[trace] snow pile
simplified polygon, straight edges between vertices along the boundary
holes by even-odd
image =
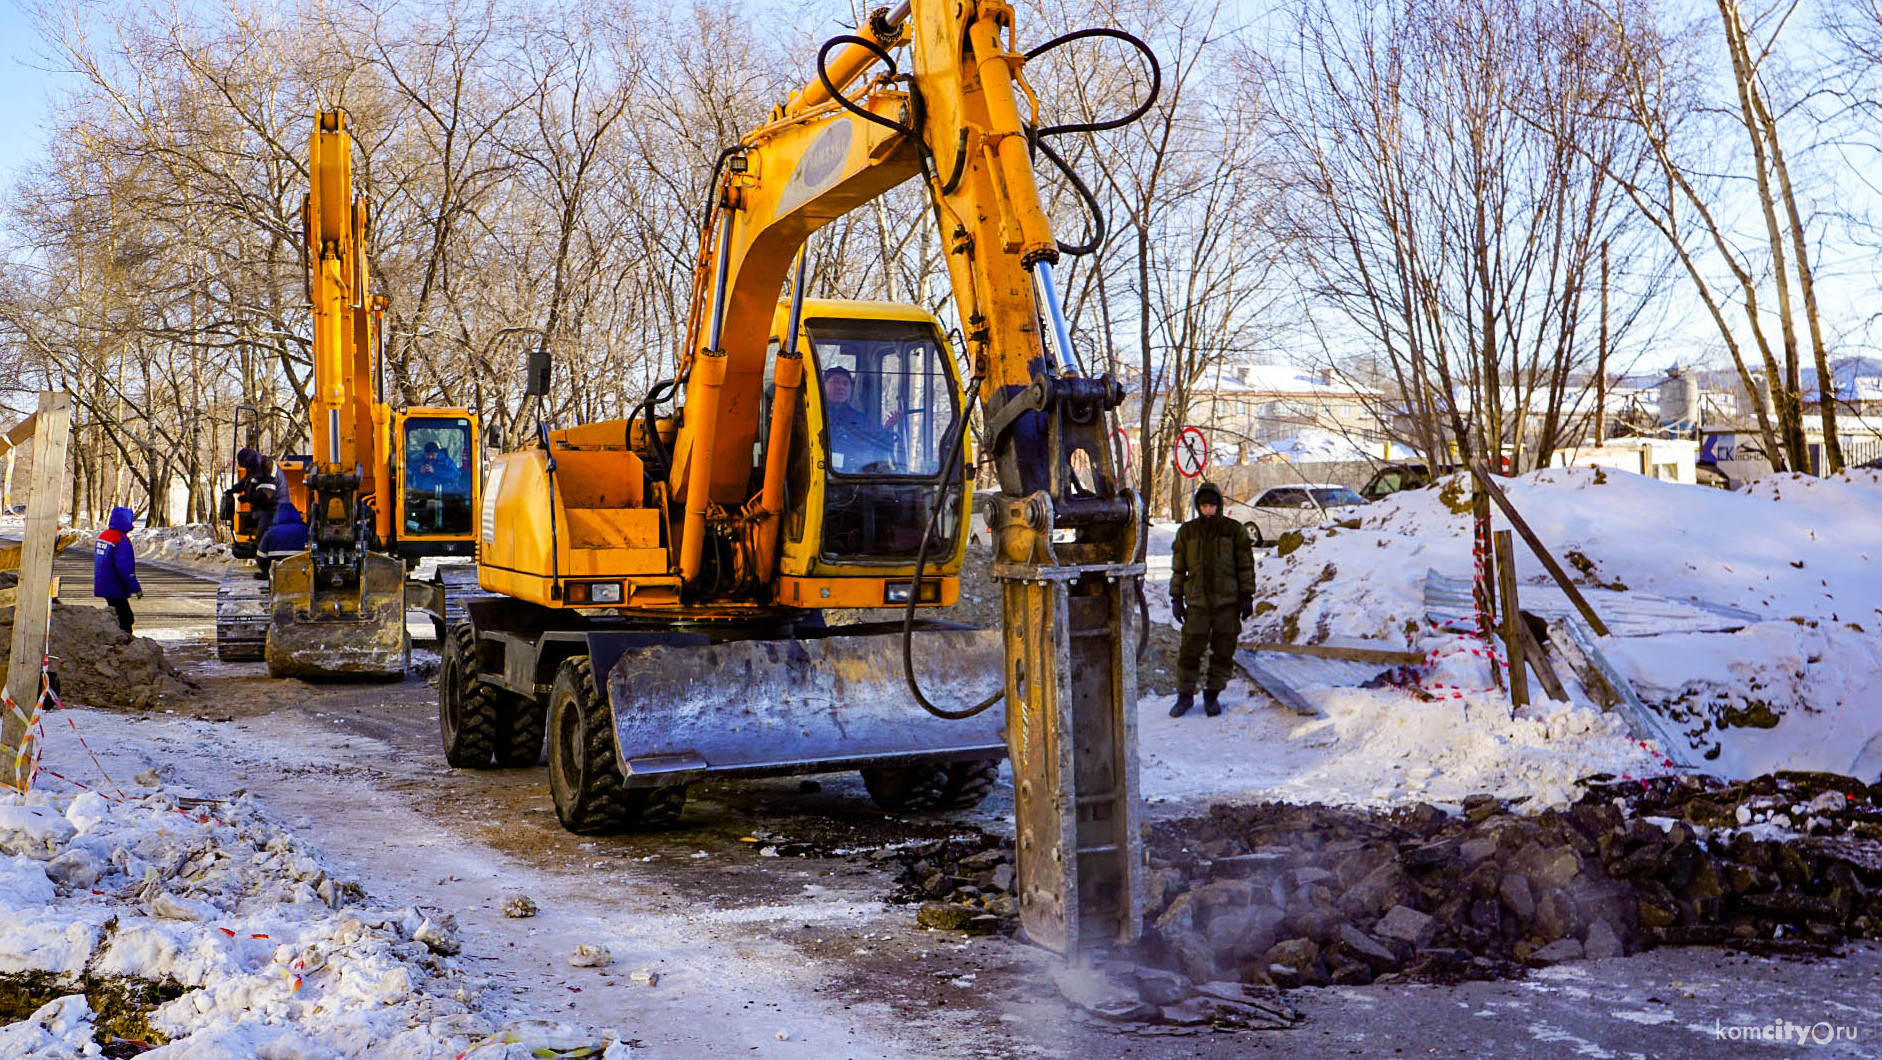
[[[1712,772],[1740,778],[1786,768],[1851,773],[1873,782],[1882,771],[1882,698],[1866,693],[1882,668],[1882,474],[1861,470],[1824,480],[1774,475],[1741,494],[1672,484],[1609,469],[1549,469],[1504,483],[1513,503],[1556,556],[1589,584],[1728,605],[1766,618],[1734,633],[1670,632],[1656,636],[1606,638],[1601,648],[1648,702],[1674,720]],[[1423,586],[1427,569],[1458,578],[1471,574],[1467,482],[1455,477],[1436,488],[1404,492],[1357,511],[1359,529],[1330,526],[1308,531],[1297,551],[1257,558],[1261,595],[1245,639],[1319,643],[1347,636],[1423,648]],[[1525,585],[1549,581],[1539,561],[1519,546],[1518,575]],[[1426,710],[1404,694],[1384,690],[1407,710]],[[1331,713],[1344,694],[1315,700]]]
[[[0,1029],[0,1056],[71,1057],[94,1054],[114,1037],[168,1039],[169,1046],[144,1054],[155,1058],[313,1057],[364,1056],[395,1058],[529,1056],[534,1049],[590,1047],[593,1055],[623,1056],[626,1049],[556,1024],[515,1024],[498,1029],[477,1009],[480,981],[464,973],[450,915],[427,910],[378,908],[352,884],[335,878],[295,837],[269,823],[247,797],[212,805],[163,790],[111,802],[95,792],[60,797],[39,792],[0,795],[0,985],[16,991],[53,977],[59,984],[28,1019]],[[126,983],[167,999],[105,1025],[94,1005]]]
[[[1399,688],[1311,688],[1303,691],[1325,716],[1305,718],[1276,707],[1262,695],[1246,693],[1247,681],[1235,680],[1224,695],[1225,713],[1217,718],[1166,716],[1174,697],[1145,697],[1139,711],[1140,785],[1150,801],[1235,798],[1385,807],[1416,801],[1460,803],[1466,795],[1489,793],[1508,800],[1526,799],[1532,808],[1564,805],[1579,797],[1578,782],[1593,774],[1648,776],[1664,772],[1660,757],[1634,739],[1618,716],[1580,705],[1539,700],[1513,718],[1506,695],[1493,691],[1422,701]],[[1490,687],[1489,668],[1449,664],[1441,679],[1478,688]]]
[[[232,561],[229,545],[217,539],[214,528],[206,524],[189,524],[180,526],[149,528],[132,531],[131,540],[138,558],[159,561],[214,565]]]

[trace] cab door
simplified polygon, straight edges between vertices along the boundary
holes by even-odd
[[[395,478],[394,503],[395,553],[405,557],[473,555],[475,547],[475,526],[481,489],[480,448],[476,417],[465,409],[410,409],[396,415],[393,434]]]

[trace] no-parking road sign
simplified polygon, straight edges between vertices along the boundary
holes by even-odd
[[[1174,447],[1174,461],[1176,468],[1183,477],[1192,478],[1200,476],[1207,464],[1208,452],[1207,438],[1199,427],[1188,426],[1181,431]]]

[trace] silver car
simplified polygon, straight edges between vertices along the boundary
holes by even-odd
[[[1303,483],[1270,487],[1260,493],[1250,503],[1232,502],[1227,504],[1226,514],[1247,524],[1256,546],[1273,545],[1284,532],[1308,528],[1344,514],[1341,509],[1363,506],[1367,501],[1349,488],[1332,484]]]

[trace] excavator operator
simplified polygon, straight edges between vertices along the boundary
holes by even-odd
[[[855,389],[853,374],[846,367],[836,366],[826,371],[823,378],[833,449],[838,456],[837,469],[854,473],[862,472],[893,461],[896,440],[894,429],[904,414],[899,411],[891,415],[886,422],[878,425],[870,414],[850,403]]]
[[[242,477],[223,492],[246,503],[256,518],[255,539],[258,543],[266,536],[274,520],[277,506],[287,495],[286,479],[273,459],[251,448],[242,448],[237,452],[236,463],[243,473]],[[258,566],[257,579],[266,580],[271,559],[258,551],[256,558]]]

